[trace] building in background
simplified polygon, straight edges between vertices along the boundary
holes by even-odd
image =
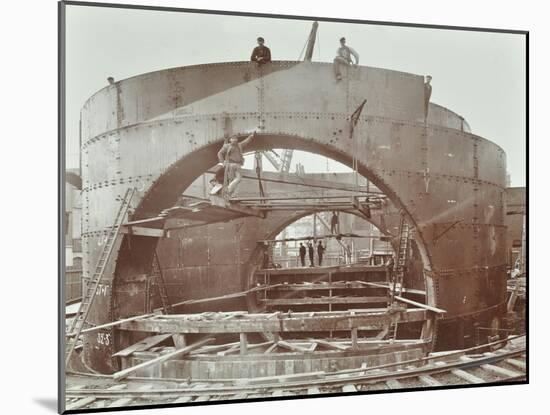
[[[81,231],[82,214],[81,195],[82,184],[79,169],[67,169],[65,176],[65,222],[64,226],[65,232],[65,265],[66,277],[65,281],[66,285],[66,303],[71,303],[81,298],[82,276],[82,254]]]

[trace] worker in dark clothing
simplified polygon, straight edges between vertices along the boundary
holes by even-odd
[[[299,254],[302,268],[303,267],[305,267],[305,263],[306,249],[305,247],[301,242],[299,248]]]
[[[432,92],[431,80],[432,78],[430,75],[426,75],[426,80],[424,84],[424,94],[425,114],[425,122],[427,121],[429,105],[430,100]]]
[[[251,57],[251,61],[256,62],[259,64],[264,64],[271,61],[271,56],[270,49],[264,45],[264,41],[263,37],[258,37],[257,40],[258,46],[254,48]]]
[[[338,230],[338,225],[339,221],[337,213],[334,211],[333,211],[330,223],[331,227],[331,234],[334,235],[339,233]]]
[[[317,246],[317,250],[319,262],[319,266],[322,266],[323,255],[326,248],[322,245],[321,241],[319,241]]]
[[[242,179],[241,167],[244,163],[243,148],[252,141],[256,133],[254,132],[239,144],[237,135],[230,137],[229,143],[223,145],[218,154],[219,165],[225,166],[225,175],[227,175],[226,182],[229,183],[226,190],[226,194],[228,197],[232,196],[236,188]]]
[[[311,242],[308,242],[308,251],[310,263],[310,267],[314,267],[314,250],[313,246]]]

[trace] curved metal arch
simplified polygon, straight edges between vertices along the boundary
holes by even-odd
[[[216,153],[223,143],[223,137],[187,154],[174,163],[150,186],[136,210],[135,217],[139,219],[159,213],[162,209],[174,205],[177,199],[188,186],[217,162]],[[271,143],[276,141],[279,148],[286,148],[306,151],[328,157],[352,168],[353,155],[345,153],[335,146],[320,143],[311,137],[303,137],[298,135],[280,134],[262,132],[258,134],[257,138],[247,147],[247,151],[265,150],[272,147]],[[413,216],[407,209],[395,190],[366,165],[359,160],[357,164],[358,173],[370,181],[389,198],[392,203],[406,216],[411,226],[418,230],[418,225]],[[431,270],[431,261],[427,245],[422,237],[421,232],[416,232],[416,238],[423,261],[427,270]],[[247,136],[246,132],[239,132],[239,136]]]

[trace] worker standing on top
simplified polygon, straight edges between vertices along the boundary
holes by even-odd
[[[253,50],[251,57],[251,61],[256,62],[259,64],[264,64],[271,61],[271,56],[270,49],[266,46],[264,46],[264,37],[258,37],[257,40],[258,45]]]
[[[311,242],[308,242],[308,251],[310,263],[310,267],[314,267],[314,250],[313,246]]]
[[[330,223],[331,227],[331,234],[334,235],[338,233],[338,223],[339,221],[337,213],[334,211],[333,211]]]
[[[242,179],[241,167],[244,163],[243,148],[249,144],[257,133],[255,131],[239,144],[237,135],[230,136],[229,143],[223,145],[218,154],[219,165],[223,165],[225,168],[225,174],[226,178],[225,181],[229,183],[226,190],[226,196],[231,197]]]
[[[306,249],[304,245],[300,242],[299,249],[299,254],[302,268],[303,267],[305,267],[305,263]]]
[[[319,266],[322,266],[323,255],[326,248],[322,245],[321,241],[319,241],[317,246],[317,250],[319,262]]]
[[[335,77],[338,81],[342,79],[341,70],[342,65],[346,66],[350,66],[353,62],[350,56],[353,56],[355,60],[355,65],[358,65],[359,61],[359,54],[352,48],[346,45],[346,40],[343,36],[340,40],[340,46],[337,50],[337,55],[334,59],[333,63]]]
[[[426,79],[424,85],[424,95],[425,115],[425,122],[427,122],[428,113],[430,98],[431,98],[432,90],[431,82],[432,76],[428,75],[427,74]]]

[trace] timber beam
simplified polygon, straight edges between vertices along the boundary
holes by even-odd
[[[364,297],[355,296],[338,297],[335,296],[331,297],[316,297],[294,298],[283,298],[258,300],[267,306],[296,305],[325,304],[355,304],[378,303],[385,303],[388,301],[388,297],[384,296]]]
[[[274,313],[268,318],[258,318],[242,315],[237,318],[202,318],[198,315],[161,315],[143,318],[123,323],[118,327],[122,330],[163,333],[251,333],[274,332],[307,332],[337,330],[349,330],[356,328],[363,330],[378,330],[392,322],[406,323],[411,322],[424,321],[432,315],[431,311],[423,309],[405,309],[401,311],[390,313],[385,309],[376,309],[380,312],[356,311],[352,314],[344,312],[326,312],[319,315],[315,313]]]
[[[127,226],[121,227],[120,233],[125,234],[139,236],[143,236],[161,238],[165,237],[166,233],[164,229],[152,228],[129,225]]]

